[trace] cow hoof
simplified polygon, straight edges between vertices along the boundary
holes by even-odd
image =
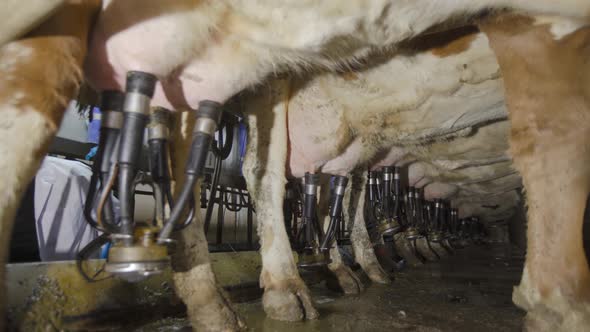
[[[449,252],[439,243],[430,243],[430,246],[431,250],[435,252],[437,257],[441,259],[447,258],[449,256]]]
[[[587,331],[590,326],[590,296],[581,291],[570,290],[567,294],[578,294],[575,298],[570,295],[563,295],[562,291],[557,287],[548,295],[541,297],[538,290],[532,287],[527,268],[525,267],[521,284],[515,288],[512,297],[514,304],[527,311],[524,323],[524,331]]]
[[[191,272],[185,273],[175,273],[174,277],[177,294],[180,296],[187,307],[187,314],[194,329],[198,331],[238,331],[245,330],[246,326],[232,306],[223,289],[217,287],[212,279],[199,277],[210,275],[202,272],[199,268],[195,268]]]
[[[432,248],[428,241],[424,238],[421,238],[416,240],[416,249],[420,255],[421,255],[428,261],[433,262],[437,261],[441,258],[440,257]]]
[[[533,310],[528,312],[525,318],[524,326],[524,330],[528,332],[537,331],[541,332],[558,331],[587,331],[590,326],[590,304],[583,305],[576,305],[563,313],[559,313],[542,305],[537,305]]]
[[[334,276],[336,277],[337,283],[336,287],[332,287],[328,284],[328,288],[334,288],[343,292],[347,295],[355,295],[359,294],[363,291],[365,287],[360,279],[348,266],[341,264],[334,267],[329,267]]]
[[[272,319],[284,321],[299,321],[305,319],[316,319],[319,315],[313,304],[310,293],[307,287],[304,285],[296,285],[292,287],[287,287],[287,289],[266,289],[262,298],[263,307],[268,317]]]
[[[363,267],[364,271],[372,282],[380,284],[391,284],[392,281],[391,278],[383,269],[378,263],[372,263]]]
[[[413,267],[423,265],[423,259],[416,254],[418,254],[413,246],[412,242],[406,239],[404,233],[397,233],[394,237],[395,248],[397,252],[408,264],[408,265]]]

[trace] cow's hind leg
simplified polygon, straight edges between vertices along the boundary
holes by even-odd
[[[193,327],[199,331],[234,331],[246,327],[234,310],[223,289],[218,286],[210,262],[207,243],[204,232],[200,213],[195,213],[192,223],[178,234],[178,249],[173,258],[173,278],[176,291],[187,307],[187,313]],[[176,115],[175,127],[172,136],[171,154],[175,184],[175,191],[180,190],[184,176],[184,170],[190,147],[195,118],[193,112],[184,112]],[[200,185],[196,185],[194,197],[199,197]]]
[[[376,256],[375,251],[367,230],[363,211],[365,200],[365,187],[366,177],[358,173],[354,173],[350,178],[350,182],[347,188],[343,203],[344,207],[344,218],[348,223],[350,231],[350,238],[354,254],[355,261],[360,265],[372,282],[383,284],[387,284],[391,283],[391,279],[381,266]],[[366,172],[361,173],[366,175]]]
[[[5,290],[4,286],[5,266],[15,214],[25,189],[37,170],[60,123],[67,103],[75,94],[82,77],[80,66],[86,51],[86,37],[92,16],[98,8],[97,3],[80,2],[65,5],[43,24],[24,38],[3,45],[0,49],[0,314],[4,313]],[[0,319],[0,330],[3,330],[4,318]]]
[[[270,318],[289,321],[318,318],[318,314],[314,307],[309,290],[300,277],[297,269],[285,227],[283,207],[286,179],[285,175],[287,152],[287,123],[288,83],[276,79],[268,92],[248,103],[248,110],[249,139],[243,168],[249,191],[255,203],[258,233],[261,245],[262,271],[259,284],[265,289],[263,297],[263,306],[266,313]]]
[[[328,266],[328,268],[336,279],[338,284],[336,288],[349,295],[358,294],[363,291],[365,287],[360,279],[352,269],[344,263],[341,253],[335,238],[334,243],[329,252],[331,262]],[[323,221],[324,229],[325,233],[329,227],[330,219],[329,213],[330,209],[330,203],[332,200],[330,189],[330,184],[325,181],[321,186],[321,191],[318,215],[320,216],[324,216]],[[328,279],[328,287],[331,287],[331,283]]]
[[[587,197],[590,190],[590,65],[590,28],[583,28],[560,38],[553,35],[548,26],[534,26],[527,18],[511,18],[483,26],[497,55],[504,78],[511,125],[510,147],[515,166],[522,173],[528,205],[527,254],[522,281],[513,294],[514,303],[528,311],[525,327],[533,331],[586,331],[590,325],[590,272],[583,248],[582,237],[583,216]]]

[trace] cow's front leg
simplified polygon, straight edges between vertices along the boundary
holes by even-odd
[[[178,249],[173,258],[173,278],[176,291],[187,307],[187,313],[193,327],[199,331],[235,331],[245,327],[240,318],[233,308],[223,289],[218,286],[210,262],[207,243],[204,232],[200,213],[195,213],[192,223],[186,228],[176,235],[178,242]],[[182,186],[186,161],[188,157],[195,120],[193,112],[184,112],[176,115],[175,127],[172,133],[171,157],[175,191],[179,191]],[[196,184],[193,197],[199,197],[200,185]]]
[[[250,102],[248,112],[249,139],[243,168],[249,192],[253,199],[256,207],[258,233],[261,245],[262,271],[259,284],[264,288],[263,303],[264,310],[270,318],[289,321],[318,318],[318,313],[314,307],[309,290],[299,275],[285,227],[283,209],[286,179],[287,137],[286,106],[288,102],[288,83],[276,79],[268,93]]]
[[[483,27],[497,56],[504,77],[507,103],[511,122],[510,151],[516,167],[522,174],[528,204],[527,253],[524,271],[520,285],[514,290],[513,299],[516,304],[527,311],[526,327],[533,331],[586,331],[590,325],[590,273],[583,247],[582,228],[584,211],[590,187],[590,68],[590,28],[570,29],[575,25],[562,25],[571,30],[569,35],[566,29],[555,35],[548,25],[533,25],[532,20],[524,18],[514,18],[492,23]]]

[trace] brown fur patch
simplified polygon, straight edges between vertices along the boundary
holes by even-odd
[[[10,71],[18,74],[11,78],[4,77],[0,83],[0,100],[8,100],[17,93],[25,96],[17,101],[15,106],[21,109],[29,108],[43,114],[54,129],[58,128],[68,101],[74,97],[82,78],[81,65],[86,52],[87,36],[95,15],[100,7],[100,1],[96,0],[81,1],[73,0],[63,6],[50,18],[32,31],[22,39],[7,44],[8,47],[15,47],[25,50],[28,55],[17,61],[10,59],[12,54],[3,52],[5,48],[0,48],[0,61],[14,62]]]
[[[346,81],[350,81],[357,80],[358,78],[358,76],[356,72],[350,71],[340,74],[340,76]]]
[[[441,57],[445,57],[460,53],[468,49],[471,43],[476,37],[479,30],[477,27],[470,25],[449,30],[425,34],[401,44],[402,48],[411,50],[419,53],[429,51],[436,56]]]
[[[465,51],[470,47],[471,43],[476,37],[476,33],[466,35],[462,36],[457,39],[453,40],[444,46],[435,48],[431,50],[431,53],[436,56],[441,58],[450,56],[452,55],[461,53]]]

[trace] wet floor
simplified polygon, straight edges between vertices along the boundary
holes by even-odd
[[[237,309],[244,319],[250,331],[275,331],[288,332],[311,331],[449,331],[520,331],[524,312],[515,307],[511,301],[512,287],[518,283],[524,257],[517,251],[497,246],[486,246],[464,249],[438,263],[431,263],[419,268],[409,268],[402,272],[397,273],[394,282],[390,285],[367,285],[366,291],[357,296],[343,296],[326,288],[323,282],[311,287],[320,316],[319,320],[291,323],[270,320],[265,317],[260,301],[237,304]],[[191,331],[186,318],[168,318],[137,327],[134,331]]]

